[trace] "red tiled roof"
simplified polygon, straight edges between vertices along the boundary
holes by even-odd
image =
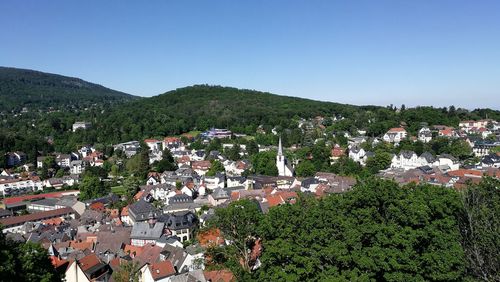
[[[130,245],[126,244],[128,245],[125,245],[124,249],[123,249],[125,253],[132,255],[133,255],[133,257],[140,255],[141,255],[144,250],[144,247],[140,246],[136,246]]]
[[[50,259],[52,264],[56,269],[68,263],[68,260],[61,259],[55,256],[50,256]]]
[[[447,172],[448,175],[451,176],[459,177],[470,176],[474,176],[481,177],[483,174],[483,172],[477,170],[465,169],[460,169],[456,170]]]
[[[70,241],[70,245],[69,246],[74,249],[81,250],[83,250],[82,251],[86,249],[93,250],[93,243],[92,241],[88,242],[86,241],[82,242],[74,241]]]
[[[3,199],[3,203],[7,205],[8,204],[18,203],[18,202],[31,200],[35,199],[52,198],[57,198],[61,197],[69,192],[76,192],[79,190],[69,190],[71,191],[57,192],[47,193],[35,195],[27,195],[15,197],[12,197]]]
[[[121,216],[128,216],[129,212],[128,214],[128,206],[126,206],[122,209],[121,214]]]
[[[398,128],[393,128],[389,129],[388,133],[389,132],[405,132],[406,130],[404,128],[400,127]]]
[[[142,191],[137,192],[134,196],[134,199],[137,200],[138,200],[143,196],[144,192],[145,191],[140,190]]]
[[[0,219],[0,224],[5,225],[3,226],[17,225],[21,224],[25,222],[34,222],[46,219],[62,216],[70,213],[74,213],[74,209],[67,207],[65,208],[52,210],[25,215],[20,216],[16,216]]]
[[[147,143],[156,143],[160,141],[156,139],[155,139],[145,139],[144,142]]]
[[[162,248],[158,246],[150,244],[147,244],[143,246],[143,252],[134,258],[144,264],[147,263],[151,264],[158,261],[160,256],[160,252],[162,251]]]
[[[212,166],[211,165],[210,161],[204,160],[206,161],[193,161],[191,165],[193,169],[208,169]]]
[[[100,202],[96,202],[92,204],[88,207],[92,210],[100,211],[104,211],[105,209],[104,204]]]
[[[231,271],[227,270],[214,270],[212,271],[205,271],[203,272],[206,280],[209,280],[213,282],[228,282],[235,281],[235,278]]]
[[[169,143],[179,142],[181,141],[180,138],[176,137],[165,137],[164,140],[164,142]]]
[[[151,274],[152,276],[155,281],[176,274],[176,272],[172,263],[168,260],[160,262],[151,264],[150,267]]]
[[[97,265],[101,263],[97,256],[95,254],[91,254],[84,257],[78,261],[80,267],[84,272]]]
[[[59,218],[51,218],[53,219],[48,219],[43,221],[44,224],[51,225],[60,225],[63,221],[63,219]]]
[[[278,192],[274,194],[272,194],[266,197],[266,198],[268,201],[269,207],[273,207],[284,203],[290,199],[292,198],[296,198],[297,197],[297,193],[296,192],[292,192],[282,191],[283,192]]]

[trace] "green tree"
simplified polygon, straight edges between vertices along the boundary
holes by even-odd
[[[300,197],[295,204],[272,207],[262,221],[258,232],[263,241],[262,267],[253,275],[253,279],[263,281],[371,281],[438,280],[442,281],[463,280],[465,267],[463,250],[460,244],[460,234],[456,215],[460,209],[459,197],[455,191],[429,185],[408,185],[402,189],[396,182],[370,178],[365,181],[360,181],[352,191],[339,195],[333,195],[317,200],[313,197]]]
[[[262,218],[262,214],[258,206],[255,202],[248,200],[240,200],[235,202],[230,203],[228,207],[216,209],[214,221],[210,224],[220,229],[222,234],[226,240],[228,240],[232,243],[225,247],[224,253],[234,265],[240,265],[245,272],[251,272],[255,262],[252,258],[250,252],[258,239],[257,231]]]
[[[110,191],[110,189],[105,186],[100,180],[99,177],[95,176],[84,176],[82,182],[79,186],[80,191],[80,195],[79,196],[80,200],[87,200],[96,198],[101,197],[107,195]]]
[[[455,157],[459,158],[459,159],[463,160],[470,157],[472,154],[472,149],[468,143],[464,140],[458,139],[453,139],[449,145],[449,153]]]
[[[277,176],[278,174],[278,170],[276,166],[276,152],[274,151],[264,151],[266,152],[261,152],[256,154],[252,157],[252,161],[253,171],[256,174],[273,176]]]
[[[153,165],[156,171],[160,172],[169,171],[173,171],[177,169],[177,166],[173,157],[169,149],[167,147],[163,152],[162,156],[162,160],[161,160]]]
[[[306,160],[299,162],[295,169],[296,175],[300,177],[305,177],[312,176],[315,174],[316,170],[314,165],[311,161],[307,160]]]
[[[249,156],[252,156],[258,153],[259,151],[258,144],[254,141],[256,140],[250,140],[246,146],[246,151]]]
[[[43,281],[47,282],[54,281],[60,281],[61,279],[50,262],[47,252],[41,245],[29,242],[27,243],[20,243],[12,241],[6,238],[1,227],[0,228],[0,276],[2,281]]]
[[[377,151],[374,156],[368,158],[366,163],[366,167],[371,173],[375,174],[377,173],[381,170],[387,169],[390,165],[392,160],[392,157],[390,153],[385,152],[381,151]]]
[[[488,177],[478,184],[474,184],[470,183],[466,189],[462,191],[461,196],[463,208],[460,219],[460,229],[462,233],[462,244],[464,248],[467,262],[467,271],[475,278],[485,281],[500,281],[500,180]]]
[[[221,172],[225,172],[225,169],[223,165],[220,161],[215,160],[211,162],[211,166],[210,168],[205,175],[208,176],[214,176],[218,173]]]
[[[140,274],[140,270],[139,272],[140,267],[138,262],[134,261],[132,261],[125,263],[121,264],[118,270],[113,272],[112,275],[113,280],[117,282],[139,282]]]
[[[235,161],[240,159],[240,151],[241,149],[239,144],[235,144],[230,148],[225,149],[225,154],[228,159]]]

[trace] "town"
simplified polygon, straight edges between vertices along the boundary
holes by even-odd
[[[484,175],[500,179],[500,122],[490,119],[461,121],[457,128],[441,125],[429,126],[423,123],[413,136],[403,123],[379,136],[366,136],[364,130],[328,131],[327,127],[342,122],[343,117],[334,116],[297,120],[297,131],[306,136],[313,136],[306,146],[284,146],[283,137],[291,137],[277,128],[259,128],[256,136],[234,133],[227,129],[213,128],[204,132],[191,132],[180,135],[129,141],[113,145],[109,148],[99,148],[93,144],[84,145],[69,153],[53,153],[36,157],[36,163],[29,162],[24,152],[7,152],[6,167],[0,174],[0,192],[3,196],[0,223],[6,236],[14,241],[39,243],[47,250],[54,268],[69,281],[108,281],[121,275],[131,264],[141,281],[232,281],[236,278],[229,268],[215,269],[207,267],[215,262],[212,254],[207,253],[211,248],[234,244],[211,220],[216,216],[216,211],[244,199],[254,202],[263,215],[279,205],[292,205],[303,195],[318,198],[350,191],[363,174],[370,173],[379,178],[393,180],[402,186],[410,183],[435,185],[448,189],[462,190],[469,183],[479,183]],[[257,242],[249,251],[252,257],[252,268],[257,269],[260,264],[261,245]],[[92,127],[90,122],[75,122],[72,132],[80,132]],[[257,136],[266,136],[277,143],[268,145],[256,144]],[[313,162],[326,162],[327,171],[318,170]]]

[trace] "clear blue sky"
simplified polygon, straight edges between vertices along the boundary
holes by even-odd
[[[277,94],[356,104],[399,105],[427,105],[444,106],[453,104],[467,108],[484,107],[500,108],[500,1],[423,0],[289,1],[267,0],[237,1],[233,0],[221,1],[133,1],[1,0],[0,5],[0,65],[33,69],[77,77],[135,95],[150,96],[188,85],[205,83],[268,91]]]

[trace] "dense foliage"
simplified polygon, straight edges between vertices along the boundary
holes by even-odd
[[[470,274],[485,281],[500,281],[500,180],[491,178],[487,178],[482,182],[471,186],[462,192],[463,209],[460,222],[464,249],[468,267],[467,270]]]
[[[353,191],[318,199],[307,196],[300,196],[296,203],[273,208],[264,216],[256,215],[253,208],[238,209],[240,202],[232,203],[229,208],[219,210],[219,217],[215,219],[215,226],[220,226],[224,236],[240,235],[245,240],[258,238],[262,240],[263,252],[260,259],[262,264],[257,270],[241,266],[242,255],[236,257],[236,261],[230,256],[220,256],[216,262],[231,267],[241,280],[264,281],[422,281],[426,280],[439,281],[462,280],[473,277],[490,281],[498,280],[499,235],[499,180],[486,179],[463,195],[453,190],[431,185],[409,185],[402,187],[391,181],[370,178],[360,182]],[[245,225],[228,224],[233,220],[247,219],[253,216],[252,231]],[[228,249],[228,254],[235,254]],[[250,205],[246,200],[245,207]]]
[[[15,242],[6,238],[0,227],[0,280],[5,281],[28,281],[37,282],[41,281],[45,282],[56,281],[61,281],[61,279],[50,262],[47,251],[40,244],[28,243],[23,243]]]
[[[77,108],[88,107],[95,103],[109,104],[113,102],[129,100],[134,98],[134,96],[106,88],[102,86],[84,81],[80,79],[30,70],[12,68],[0,67],[0,101],[0,112],[5,111],[19,111],[24,107],[31,109],[42,109]]]

